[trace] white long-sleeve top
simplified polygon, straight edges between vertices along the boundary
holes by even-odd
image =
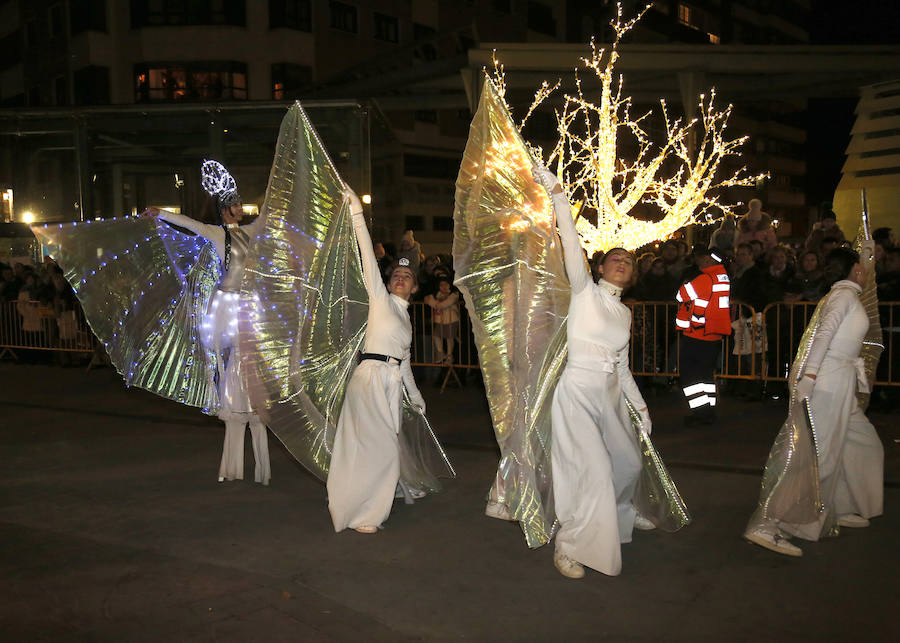
[[[364,352],[390,356],[401,360],[400,371],[404,384],[413,403],[424,407],[424,402],[415,382],[410,365],[410,350],[412,338],[412,330],[408,310],[409,301],[389,292],[382,281],[380,269],[374,251],[371,238],[361,211],[352,213],[352,218],[354,230],[361,255],[364,280],[369,297],[368,324],[364,348]]]
[[[803,373],[817,374],[825,358],[832,358],[844,361],[854,361],[859,358],[865,336],[869,328],[869,320],[859,296],[863,289],[851,280],[842,280],[833,285],[829,296],[820,315],[819,325],[809,351]]]
[[[249,224],[241,226],[234,225],[231,229],[232,235],[231,254],[228,271],[223,277],[219,289],[228,290],[239,290],[249,242],[255,238],[264,227],[264,218],[261,214],[256,220]],[[189,230],[213,243],[220,261],[225,262],[226,241],[225,232],[222,226],[202,223],[192,218],[160,209],[158,217],[170,223]]]
[[[632,321],[631,309],[621,303],[622,289],[601,279],[599,283],[594,283],[587,265],[568,202],[564,194],[551,194],[559,232],[563,248],[566,271],[571,287],[571,295],[567,321],[568,363],[574,366],[590,368],[609,373],[617,373],[621,389],[632,404],[638,409],[646,408],[646,404],[635,382],[629,367],[629,349]]]

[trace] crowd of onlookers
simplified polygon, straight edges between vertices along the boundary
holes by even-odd
[[[79,329],[80,306],[73,290],[65,278],[62,270],[51,258],[46,257],[43,263],[37,266],[19,261],[9,264],[0,262],[0,300],[3,306],[2,315],[11,315],[13,304],[20,321],[23,345],[48,347],[70,344],[76,340]],[[49,352],[21,350],[22,361],[49,361],[52,356]],[[12,324],[5,324],[7,331],[16,327]],[[62,355],[57,355],[59,361],[65,361]]]

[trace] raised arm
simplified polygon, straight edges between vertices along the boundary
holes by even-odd
[[[546,188],[551,198],[564,253],[564,258],[567,274],[573,295],[581,292],[592,280],[589,270],[585,261],[581,242],[576,230],[569,203],[556,176],[545,167],[539,167],[534,170],[534,179]]]
[[[370,297],[380,296],[388,293],[381,278],[379,265],[374,253],[373,243],[363,215],[363,210],[361,202],[355,193],[348,186],[344,192],[344,199],[349,202],[352,222],[356,239],[360,249],[365,284]]]

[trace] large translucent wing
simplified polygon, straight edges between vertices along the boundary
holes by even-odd
[[[523,529],[529,546],[537,547],[551,539],[554,519],[550,469],[550,408],[553,390],[565,360],[566,321],[570,292],[547,192],[531,178],[533,161],[492,81],[486,78],[478,110],[473,119],[456,186],[453,253],[457,285],[462,292],[471,318],[501,459],[496,486],[501,502],[506,504]]]
[[[146,389],[161,396],[214,413],[218,406],[214,377],[216,371],[214,355],[201,344],[199,331],[202,318],[220,277],[219,264],[213,245],[202,238],[185,234],[156,219],[127,217],[96,222],[33,227],[34,233],[49,249],[76,293],[92,330],[106,348],[111,362],[130,385]]]
[[[343,183],[302,107],[296,102],[283,119],[264,203],[265,226],[246,265],[242,290],[249,308],[240,318],[242,355],[251,402],[290,453],[309,470],[322,479],[326,477],[334,433],[347,382],[365,334],[368,300],[348,207],[342,203]]]

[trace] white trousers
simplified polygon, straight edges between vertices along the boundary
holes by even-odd
[[[228,480],[243,480],[244,474],[244,440],[247,421],[243,419],[232,419],[225,421],[225,435],[222,459],[220,464],[219,477]],[[255,470],[254,481],[268,486],[271,476],[266,425],[254,414],[249,421],[255,461]]]
[[[560,528],[555,538],[557,551],[584,565],[608,575],[619,575],[622,566],[620,543],[630,542],[636,512],[632,503],[640,471],[641,464],[638,444],[630,423],[624,397],[615,374],[570,364],[566,367],[555,392],[552,407],[552,443],[551,456],[554,500]]]
[[[327,480],[328,503],[335,531],[366,526],[378,527],[388,518],[400,477],[398,433],[400,428],[402,384],[398,365],[366,359],[358,365],[349,382],[338,423]]]

